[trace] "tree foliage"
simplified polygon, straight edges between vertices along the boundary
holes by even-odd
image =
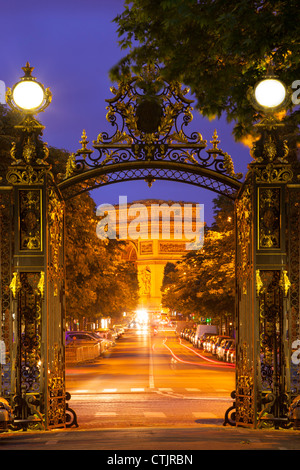
[[[96,216],[95,203],[87,193],[68,201],[66,208],[66,229],[67,233],[66,244],[67,250],[66,259],[67,281],[67,317],[72,318],[80,318],[84,317],[93,320],[103,316],[119,317],[125,310],[130,311],[136,307],[138,299],[138,291],[137,270],[133,264],[122,260],[123,243],[116,240],[103,241],[96,236],[96,226],[98,221]]]
[[[297,0],[261,0],[257,1],[249,0],[201,0],[126,0],[123,13],[116,17],[121,47],[128,52],[124,57],[111,71],[111,76],[115,79],[127,73],[130,66],[135,65],[139,69],[142,64],[151,61],[161,64],[164,77],[169,80],[177,80],[189,86],[197,98],[197,107],[203,115],[209,118],[218,117],[225,113],[229,121],[235,121],[234,133],[237,139],[253,131],[252,123],[259,117],[250,104],[246,96],[249,85],[253,86],[265,73],[270,60],[275,73],[289,86],[300,77],[299,55],[300,41],[300,10]],[[299,125],[299,110],[295,109],[286,119]]]
[[[214,200],[215,221],[211,229],[206,229],[204,245],[201,250],[189,252],[177,265],[166,266],[162,290],[162,302],[163,306],[184,314],[192,315],[197,319],[202,316],[210,317],[217,321],[220,315],[233,314],[234,302],[234,281],[235,277],[234,258],[233,213],[233,203],[228,199],[220,196]]]
[[[125,310],[130,310],[136,307],[138,299],[138,290],[137,271],[135,266],[122,260],[123,243],[113,239],[106,243],[98,238],[96,232],[96,227],[99,220],[96,216],[96,208],[93,200],[87,192],[66,202],[66,220],[65,249],[66,271],[66,299],[67,319],[80,319],[84,317],[92,319],[103,316],[118,316]],[[0,104],[0,155],[1,161],[0,168],[1,184],[7,184],[5,176],[8,167],[11,163],[10,150],[13,142],[20,138],[22,131],[13,127],[21,121],[22,116],[17,112],[12,111]],[[67,159],[69,155],[67,151],[49,146],[49,156],[47,162],[52,166],[51,170],[56,177],[59,173],[64,174]],[[42,146],[41,136],[38,137],[38,145]]]

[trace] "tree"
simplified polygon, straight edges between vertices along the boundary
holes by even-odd
[[[214,200],[215,218],[213,229],[206,229],[204,245],[201,250],[188,252],[181,261],[165,270],[165,275],[162,290],[162,302],[163,306],[188,315],[193,315],[196,319],[202,316],[210,317],[215,321],[221,321],[221,317],[233,315],[234,303],[234,282],[235,278],[234,257],[233,212],[233,203],[227,198],[220,196]]]
[[[120,316],[124,310],[132,310],[137,306],[138,294],[137,270],[133,264],[122,260],[122,250],[125,244],[116,240],[101,240],[97,237],[96,230],[97,221],[95,203],[88,194],[84,193],[79,197],[68,200],[66,208],[66,265],[67,281],[66,296],[67,316],[69,320],[87,318],[92,321],[102,317],[111,316],[115,318]]]
[[[93,200],[88,193],[84,193],[79,197],[66,201],[66,222],[65,245],[66,275],[66,308],[68,321],[75,319],[89,318],[93,320],[102,315],[119,316],[125,309],[130,310],[136,307],[138,299],[138,290],[137,271],[135,266],[122,260],[122,253],[123,243],[116,240],[103,241],[98,238],[96,232],[96,227],[99,220],[96,216],[96,208]],[[0,155],[1,159],[0,172],[2,179],[2,184],[6,184],[6,171],[11,162],[10,151],[12,147],[12,143],[17,141],[22,135],[22,131],[13,127],[22,120],[22,115],[16,111],[12,111],[6,106],[0,105]],[[51,170],[55,177],[60,173],[64,175],[69,152],[49,146],[49,154],[47,162],[52,166]],[[42,148],[43,143],[39,135],[37,145]]]
[[[300,77],[299,53],[300,43],[299,37],[300,11],[297,0],[269,0],[237,0],[207,0],[126,0],[124,12],[116,17],[121,48],[129,51],[125,56],[111,71],[111,78],[116,79],[127,74],[130,66],[134,65],[139,69],[143,63],[151,61],[161,64],[163,76],[168,80],[177,80],[190,87],[197,100],[197,108],[206,117],[220,116],[225,113],[229,121],[235,121],[234,135],[238,139],[254,131],[252,123],[258,120],[259,116],[250,104],[246,96],[248,87],[253,86],[265,73],[270,62],[276,74],[289,86]],[[285,117],[294,127],[298,125],[300,117],[298,108]]]

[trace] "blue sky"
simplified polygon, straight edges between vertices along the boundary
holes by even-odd
[[[49,145],[73,152],[80,148],[79,142],[83,129],[86,130],[90,146],[100,132],[108,129],[106,118],[106,99],[113,96],[110,91],[111,84],[108,74],[110,69],[124,54],[118,44],[117,26],[113,21],[114,17],[123,10],[123,0],[56,0],[48,2],[41,0],[11,0],[0,5],[1,26],[0,31],[0,79],[10,88],[23,74],[21,68],[28,60],[35,68],[33,74],[38,80],[51,89],[53,96],[52,103],[39,118],[45,127],[44,139]],[[209,226],[212,221],[212,200],[217,195],[208,190],[181,183],[156,181],[150,189],[145,182],[132,182],[116,184],[96,190],[91,193],[97,205],[103,203],[117,203],[120,195],[126,195],[129,201],[146,198],[154,198],[192,201],[204,204],[204,217]],[[226,123],[225,119],[210,121],[203,118],[194,110],[193,130],[200,132],[209,143],[216,128],[221,142],[218,146],[232,156],[236,172],[246,173],[248,164],[251,160],[248,148],[242,144],[234,142],[232,131],[233,125]]]

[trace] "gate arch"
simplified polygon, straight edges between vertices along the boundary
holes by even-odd
[[[106,117],[113,129],[112,135],[102,131],[93,142],[93,150],[89,149],[87,137],[84,130],[80,142],[82,146],[76,153],[71,154],[67,163],[66,173],[58,185],[62,192],[69,189],[67,198],[107,184],[131,180],[144,180],[150,185],[156,180],[178,181],[209,189],[235,199],[241,184],[242,174],[235,174],[231,156],[218,147],[219,142],[216,130],[211,141],[212,147],[207,149],[207,142],[199,132],[186,133],[186,129],[193,119],[191,104],[194,102],[184,96],[189,92],[178,83],[166,83],[160,75],[158,67],[146,65],[139,76],[132,78],[126,82],[121,82],[118,89],[111,88],[115,98],[106,100],[108,104]]]

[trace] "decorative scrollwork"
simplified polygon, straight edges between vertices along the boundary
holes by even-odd
[[[20,276],[18,272],[14,272],[13,274],[13,278],[9,286],[13,294],[13,297],[16,298],[18,293],[20,290],[22,286],[20,279]]]
[[[164,168],[159,167],[149,168],[145,166],[134,168],[120,164],[117,166],[108,166],[108,168],[103,168],[103,175],[102,173],[95,177],[91,177],[89,173],[83,174],[87,177],[81,180],[76,184],[71,180],[72,184],[64,186],[64,181],[59,186],[63,191],[64,187],[69,189],[64,195],[65,200],[76,196],[84,192],[101,187],[108,184],[112,184],[120,182],[143,180],[150,186],[157,180],[161,180],[182,182],[209,189],[219,194],[226,194],[229,198],[235,200],[239,187],[233,187],[229,182],[222,179],[216,179],[213,175],[204,173],[189,171],[185,168],[180,167],[178,164],[174,167]]]
[[[59,284],[63,276],[63,269],[60,262],[60,253],[63,242],[63,229],[64,207],[64,203],[59,198],[54,188],[49,189],[48,203],[49,225],[50,253],[50,262],[48,266],[48,278],[53,282],[54,288],[54,296],[58,296],[59,292]]]
[[[162,78],[158,67],[147,65],[143,69],[140,75],[119,83],[118,89],[110,88],[116,97],[106,100],[108,104],[106,118],[114,130],[112,135],[102,131],[93,142],[93,148],[99,152],[95,155],[93,150],[87,148],[87,140],[85,130],[80,141],[82,147],[76,153],[71,155],[67,165],[65,180],[76,175],[85,173],[89,171],[122,163],[125,169],[127,163],[138,162],[165,162],[171,165],[183,164],[200,169],[208,169],[218,175],[223,175],[232,179],[232,185],[236,184],[243,175],[235,173],[230,155],[218,148],[219,141],[216,131],[213,136],[211,149],[207,149],[207,142],[199,132],[194,132],[189,135],[184,131],[193,118],[191,105],[193,101],[187,98],[188,89],[183,89],[180,83],[168,83]],[[206,155],[200,153],[205,149]]]

